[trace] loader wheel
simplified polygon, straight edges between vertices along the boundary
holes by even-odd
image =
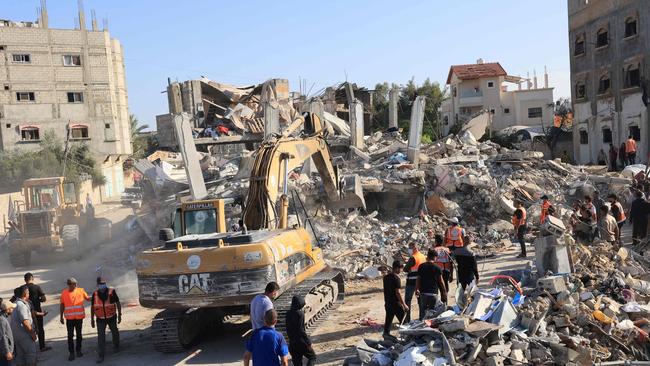
[[[66,225],[62,228],[61,237],[65,251],[69,253],[74,253],[74,259],[80,259],[83,254],[81,248],[79,237],[79,225]]]
[[[17,267],[22,267],[30,265],[31,261],[31,250],[27,250],[21,247],[17,244],[11,243],[9,245],[9,259],[12,266]]]

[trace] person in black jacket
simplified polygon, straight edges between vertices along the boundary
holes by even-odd
[[[305,318],[303,309],[305,305],[305,301],[303,297],[299,295],[294,295],[292,299],[291,309],[286,313],[286,329],[289,340],[289,352],[292,358],[292,362],[294,366],[302,366],[302,360],[304,356],[307,360],[307,366],[312,366],[315,364],[316,356],[312,346],[311,341],[305,330]]]
[[[458,249],[453,253],[457,264],[457,274],[458,282],[464,291],[469,284],[475,279],[477,286],[479,281],[479,275],[476,258],[473,252],[465,244],[463,247]]]
[[[635,199],[632,203],[630,209],[629,219],[633,226],[633,243],[635,244],[644,239],[645,239],[647,232],[647,217],[650,212],[650,205],[644,198],[643,192],[638,189],[635,193]]]

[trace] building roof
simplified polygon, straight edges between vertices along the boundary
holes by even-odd
[[[506,76],[507,74],[503,67],[497,62],[493,63],[470,64],[462,65],[452,65],[450,68],[446,84],[450,84],[453,73],[461,80],[468,80],[477,79],[485,77]]]

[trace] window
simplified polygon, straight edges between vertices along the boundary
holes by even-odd
[[[574,56],[580,56],[585,54],[585,44],[584,35],[581,35],[576,38],[574,49]]]
[[[608,127],[606,127],[602,129],[603,143],[612,143],[612,132],[610,128]]]
[[[624,88],[632,88],[640,86],[640,75],[639,64],[633,64],[627,66],[624,70]]]
[[[509,114],[510,112],[510,108],[504,108],[504,114]]]
[[[494,115],[495,113],[495,109],[494,108],[490,108],[490,114]]]
[[[540,107],[535,107],[533,108],[528,108],[528,118],[541,118],[542,116],[542,108]]]
[[[82,103],[83,101],[83,93],[81,92],[68,92],[67,94],[67,98],[69,103]]]
[[[29,63],[31,62],[30,55],[28,54],[13,54],[12,57],[12,61],[15,63]]]
[[[632,37],[637,35],[637,19],[632,17],[625,19],[625,29],[624,38],[627,38]]]
[[[449,121],[449,116],[445,115],[447,116],[444,116],[443,121],[444,119],[444,125],[448,125]]]
[[[72,127],[71,125],[70,138],[73,139],[85,139],[89,137],[88,131],[88,127],[83,125],[73,125]]]
[[[65,55],[64,54],[63,59],[64,66],[81,66],[81,56],[77,55]]]
[[[579,136],[580,144],[588,144],[588,134],[586,130],[580,130],[579,132]]]
[[[608,75],[603,75],[600,79],[599,81],[598,94],[604,94],[608,92],[610,88],[610,79]]]
[[[455,87],[453,87],[453,92],[452,90],[453,97],[456,97],[457,95],[457,88]]]
[[[602,28],[598,30],[596,40],[596,48],[599,48],[604,47],[608,45],[608,31],[606,28]]]
[[[640,129],[638,126],[629,126],[629,133],[633,138],[637,142],[641,140],[641,136]]]
[[[494,86],[494,82],[492,81],[488,81],[487,86],[489,88],[493,88]]]
[[[10,85],[8,84],[4,84],[4,90],[10,90]]]
[[[576,91],[575,89],[576,97],[577,99],[581,99],[586,97],[586,86],[584,82],[580,82],[576,83]]]
[[[17,101],[21,102],[30,101],[35,101],[35,93],[33,92],[17,92],[16,95]]]
[[[29,126],[21,128],[21,140],[24,141],[36,141],[40,140],[39,132],[39,128],[37,127],[32,126]]]

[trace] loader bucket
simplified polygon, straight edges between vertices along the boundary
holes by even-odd
[[[353,174],[355,175],[348,175],[343,177],[342,192],[340,200],[331,202],[328,205],[330,209],[338,210],[338,209],[361,208],[366,209],[366,205],[361,182],[359,175]]]

